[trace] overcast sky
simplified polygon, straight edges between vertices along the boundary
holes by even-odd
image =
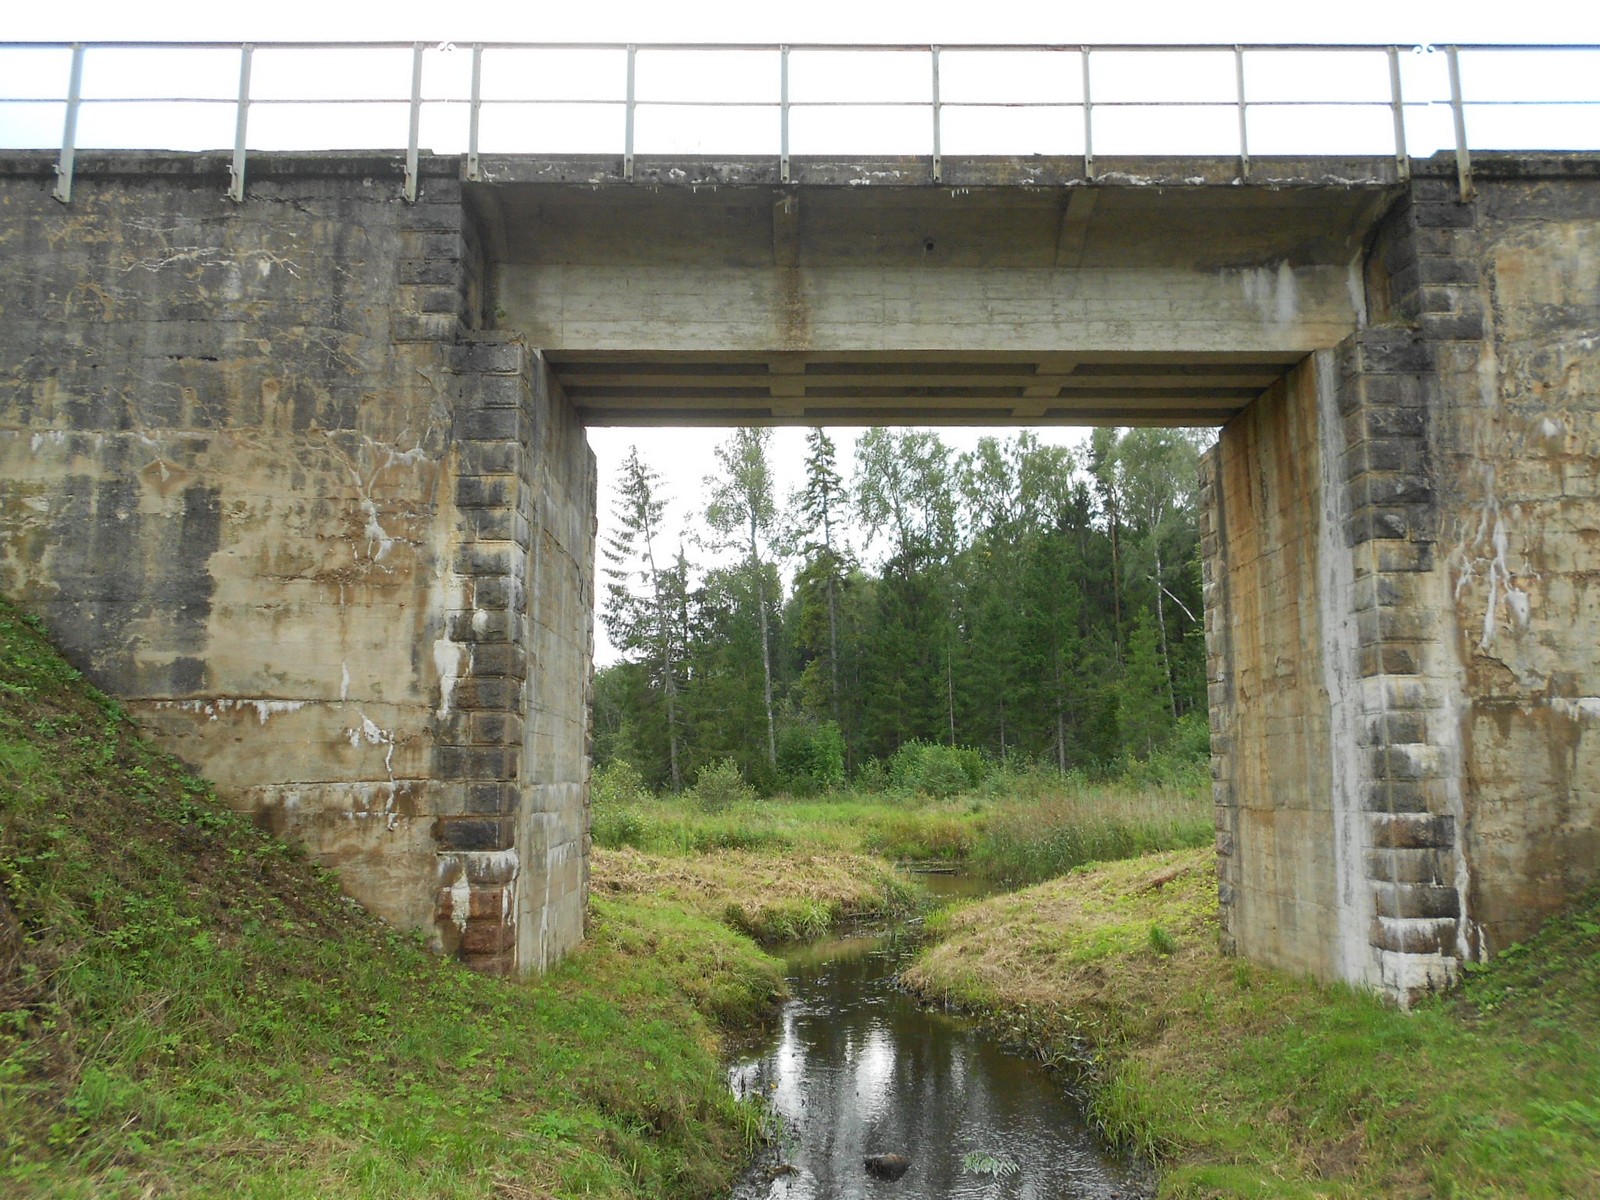
[[[4,40],[343,40],[508,41],[1013,43],[1455,42],[1600,43],[1600,6],[1589,0],[1468,0],[1398,3],[1393,0],[1342,0],[1338,3],[1197,3],[1191,0],[1098,4],[1029,0],[928,0],[918,3],[830,0],[781,3],[608,0],[592,2],[449,5],[432,0],[351,3],[340,0],[279,0],[258,4],[78,0],[66,5],[29,4],[12,0],[0,28]],[[590,437],[602,465],[601,520],[609,508],[608,479],[634,440],[650,463],[665,474],[679,513],[700,505],[700,480],[710,469],[718,430],[593,430]],[[779,430],[775,455],[782,491],[796,483],[804,431]],[[947,441],[969,447],[981,431],[945,430]],[[858,431],[839,430],[834,434],[844,456]],[[1079,432],[1045,431],[1046,440],[1080,440]],[[599,659],[613,658],[601,631]]]
[[[447,4],[434,0],[387,0],[381,3],[352,3],[341,0],[276,0],[260,4],[98,0],[49,5],[13,0],[0,27],[6,40],[73,39],[183,39],[473,40],[995,42],[1219,42],[1254,41],[1342,42],[1581,42],[1600,41],[1600,8],[1583,0],[1469,0],[1399,3],[1394,0],[1341,0],[1337,3],[1197,3],[1193,0],[1095,4],[1032,0],[929,0],[919,3],[830,0],[778,3],[635,0]]]

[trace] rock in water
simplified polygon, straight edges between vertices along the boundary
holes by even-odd
[[[911,1164],[909,1158],[898,1154],[876,1154],[864,1157],[863,1164],[868,1174],[878,1178],[896,1180],[903,1176]]]

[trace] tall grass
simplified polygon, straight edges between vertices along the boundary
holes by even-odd
[[[1059,875],[1085,862],[1115,860],[1154,851],[1202,846],[1212,839],[1212,812],[1203,787],[1168,783],[1097,783],[1048,771],[991,774],[979,790],[945,798],[901,792],[847,793],[799,801],[782,797],[709,807],[694,794],[656,798],[641,790],[597,789],[592,821],[595,844],[607,848],[628,847],[653,853],[691,855],[738,849],[781,853],[856,852],[898,861],[955,863],[994,880],[1023,885]]]
[[[1213,839],[1213,814],[1207,797],[1196,789],[1165,786],[1139,787],[1124,783],[1103,785],[1067,780],[1051,791],[1038,790],[1029,798],[1014,797],[995,806],[967,860],[970,869],[988,878],[1020,886],[1059,876],[1085,863],[1120,860],[1154,852],[1203,846]]]

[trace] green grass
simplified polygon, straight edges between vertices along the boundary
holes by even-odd
[[[839,924],[863,918],[903,917],[924,907],[921,887],[882,860],[840,851],[780,855],[738,850],[709,855],[660,855],[628,849],[596,849],[593,854],[593,886],[598,893],[659,896],[723,922],[767,944],[818,938]]]
[[[13,610],[0,604],[0,1193],[12,1198],[235,1194],[253,1197],[709,1197],[724,1194],[760,1115],[729,1097],[718,1055],[718,1025],[744,1023],[770,1004],[781,985],[777,964],[719,922],[657,897],[597,897],[587,946],[550,976],[528,983],[475,976],[377,923],[341,895],[330,877],[216,804],[207,786],[146,744],[114,703],[93,692]]]
[[[1058,876],[1086,862],[1114,860],[1155,851],[1209,845],[1214,835],[1209,797],[1201,789],[1088,783],[1068,777],[1031,775],[997,775],[978,793],[944,799],[915,796],[847,793],[803,800],[776,797],[709,811],[690,797],[636,797],[595,802],[593,831],[596,845],[608,848],[629,847],[656,854],[703,855],[739,849],[775,853],[859,853],[905,862],[959,864],[975,874],[1016,886]]]
[[[1217,949],[1215,884],[1209,853],[1188,851],[1090,868],[1042,886],[943,914],[934,924],[943,939],[906,976],[909,984],[929,997],[971,1009],[1047,1056],[1085,1071],[1097,1120],[1111,1137],[1161,1164],[1161,1197],[1563,1198],[1600,1196],[1600,896],[1592,892],[1571,913],[1471,976],[1459,991],[1403,1013],[1369,994],[1314,983],[1223,957]]]

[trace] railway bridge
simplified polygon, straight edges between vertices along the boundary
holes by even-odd
[[[1600,871],[1600,154],[1319,155],[790,155],[738,155],[637,154],[622,155],[435,153],[408,152],[254,152],[234,151],[0,150],[0,588],[41,617],[77,663],[242,809],[307,846],[369,908],[487,971],[542,970],[584,935],[596,480],[584,428],[604,424],[1184,424],[1221,428],[1204,469],[1203,544],[1219,882],[1226,944],[1251,958],[1412,998],[1525,934]]]

